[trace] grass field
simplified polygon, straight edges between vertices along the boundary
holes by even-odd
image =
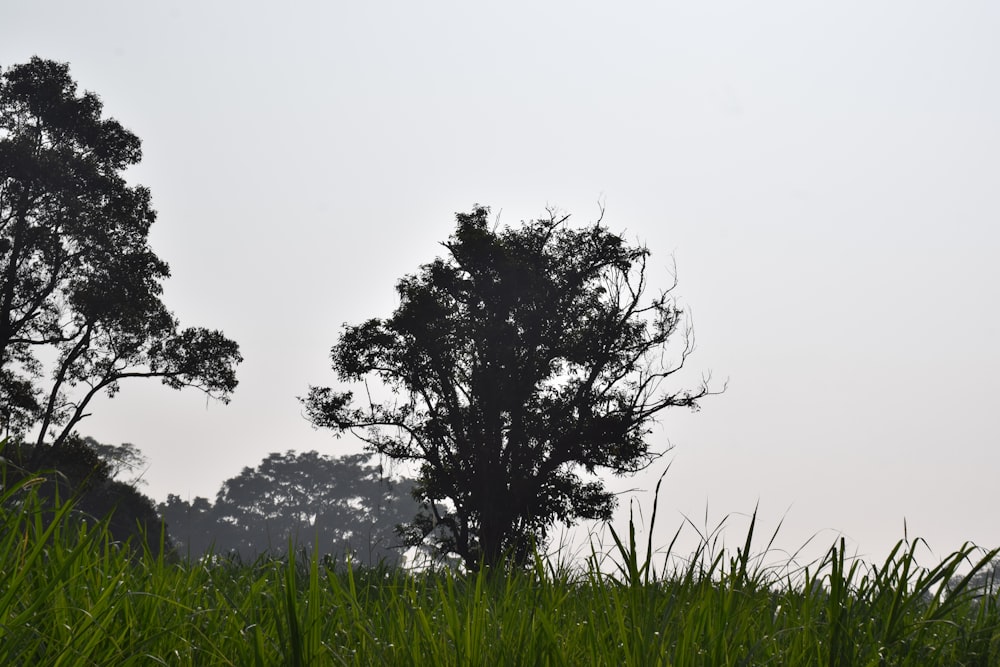
[[[455,572],[347,568],[305,556],[243,564],[216,558],[189,563],[165,556],[159,548],[137,554],[112,542],[103,523],[76,521],[69,505],[43,510],[28,484],[0,492],[0,664],[5,665],[589,665],[942,665],[1000,665],[1000,617],[996,598],[969,583],[988,570],[996,554],[967,546],[928,569],[915,562],[916,543],[901,542],[884,563],[866,564],[846,557],[843,541],[831,547],[823,560],[803,569],[764,567],[750,554],[753,523],[744,544],[733,553],[704,546],[674,570],[652,570],[653,544],[636,545],[635,534],[615,535],[613,554],[592,553],[585,566],[575,568],[538,559],[529,572],[464,574]]]

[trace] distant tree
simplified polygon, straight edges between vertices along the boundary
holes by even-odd
[[[157,378],[172,388],[194,386],[225,401],[236,386],[235,367],[241,360],[237,344],[218,331],[201,328],[182,329],[161,301],[162,281],[169,276],[168,266],[147,246],[148,231],[155,218],[147,188],[127,185],[122,173],[141,159],[140,140],[115,120],[102,118],[102,103],[94,93],[79,94],[66,64],[33,58],[28,63],[12,66],[0,75],[0,427],[17,436],[38,427],[36,454],[47,440],[56,451],[67,442],[94,396],[102,392],[114,396],[124,378]]]
[[[974,573],[971,577],[967,585],[968,589],[976,591],[985,597],[991,597],[996,598],[1000,597],[1000,557],[996,557],[982,569]],[[956,576],[949,582],[952,587],[957,587],[963,578],[959,576]],[[996,601],[1000,602],[1000,598]]]
[[[138,447],[130,443],[122,443],[118,445],[103,444],[88,436],[82,438],[83,442],[107,465],[110,477],[136,487],[142,484],[141,475],[146,464],[147,460]],[[119,479],[124,472],[133,475],[130,479]]]
[[[377,466],[368,464],[370,455],[357,455],[334,458],[311,452],[298,453],[290,451],[283,454],[273,452],[255,468],[245,467],[241,474],[224,482],[213,506],[205,498],[196,498],[191,504],[172,494],[159,509],[180,552],[197,557],[211,547],[217,553],[237,552],[242,558],[253,558],[262,553],[283,554],[291,540],[300,547],[311,549],[315,546],[324,554],[343,556],[349,552],[357,563],[374,564],[380,562],[397,563],[401,556],[400,541],[395,531],[396,526],[412,517],[417,508],[409,493],[413,484],[411,480],[391,480],[385,477]]]
[[[104,445],[89,437],[83,438],[74,434],[66,439],[58,450],[46,445],[39,446],[35,444],[7,440],[0,448],[6,479],[10,483],[25,476],[38,477],[43,480],[36,488],[40,497],[51,507],[56,501],[73,503],[72,514],[84,521],[107,520],[109,531],[113,539],[121,543],[129,542],[133,550],[141,550],[143,543],[156,549],[161,532],[161,522],[153,501],[138,490],[134,484],[115,479],[115,468],[105,457],[112,446]],[[130,454],[142,458],[141,452],[132,445]]]
[[[157,510],[165,524],[172,543],[179,554],[191,558],[196,558],[206,553],[215,546],[220,552],[230,551],[228,546],[221,541],[218,532],[218,522],[212,502],[204,497],[195,497],[193,501],[187,501],[174,494],[169,494],[166,501],[157,505]]]
[[[390,318],[345,327],[332,351],[333,367],[343,382],[376,378],[396,396],[388,402],[376,402],[369,391],[358,406],[352,393],[312,387],[304,403],[313,424],[358,435],[372,450],[391,458],[421,463],[417,495],[426,507],[411,523],[407,537],[413,545],[431,539],[440,554],[458,554],[467,567],[494,566],[507,558],[523,565],[556,520],[609,519],[616,499],[593,474],[601,468],[619,476],[644,469],[659,455],[645,441],[654,417],[667,407],[694,407],[709,391],[705,383],[694,391],[666,392],[665,380],[681,368],[693,345],[689,329],[682,328],[680,349],[667,346],[682,325],[682,313],[666,290],[645,301],[647,248],[631,246],[597,222],[581,230],[566,227],[568,216],[555,215],[517,227],[491,228],[486,207],[477,207],[469,214],[457,214],[457,230],[444,246],[449,255],[398,281],[399,306]]]

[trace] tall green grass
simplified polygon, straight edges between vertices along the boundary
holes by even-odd
[[[732,554],[708,540],[678,568],[653,568],[654,544],[637,545],[634,522],[625,536],[612,533],[615,545],[610,555],[594,551],[580,569],[537,557],[530,571],[463,574],[448,570],[413,572],[384,568],[364,569],[330,563],[303,554],[246,563],[214,557],[188,563],[164,556],[163,548],[146,548],[140,556],[110,539],[106,523],[78,521],[68,503],[45,509],[32,487],[46,482],[37,477],[0,491],[0,665],[636,665],[1000,665],[1000,617],[995,596],[971,585],[998,554],[967,545],[930,568],[917,565],[918,542],[901,541],[881,564],[867,564],[849,557],[841,540],[821,560],[801,570],[766,566],[754,547],[755,516],[742,546]]]

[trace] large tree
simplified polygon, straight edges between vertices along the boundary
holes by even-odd
[[[332,353],[333,367],[343,382],[379,379],[393,394],[385,403],[374,399],[371,387],[359,405],[352,392],[311,386],[305,405],[313,424],[359,435],[371,449],[391,458],[419,462],[418,497],[426,506],[408,528],[411,542],[433,539],[440,555],[457,554],[469,568],[498,565],[504,558],[523,564],[556,520],[609,519],[616,499],[595,474],[599,469],[618,475],[638,472],[660,455],[646,441],[654,417],[667,407],[694,407],[709,390],[703,381],[696,390],[668,391],[665,380],[681,368],[691,349],[690,331],[668,290],[646,298],[648,249],[632,246],[597,222],[580,230],[567,226],[567,216],[555,215],[513,228],[490,225],[488,208],[476,207],[470,214],[457,214],[457,230],[444,246],[448,253],[398,282],[399,305],[391,317],[344,327]],[[679,332],[679,345],[668,345]]]
[[[302,548],[318,548],[321,553],[341,557],[349,552],[355,561],[372,566],[381,562],[398,563],[402,557],[401,541],[395,532],[396,526],[410,518],[418,508],[409,495],[413,480],[386,478],[380,467],[369,464],[370,455],[360,454],[336,458],[321,455],[314,451],[271,453],[255,468],[246,467],[239,475],[224,482],[213,505],[205,498],[196,498],[190,503],[172,494],[159,509],[180,551],[196,557],[212,549],[216,553],[237,553],[247,560],[263,553],[283,554],[291,540]]]
[[[93,92],[78,93],[67,64],[34,58],[30,62],[10,67],[0,75],[0,428],[18,436],[37,426],[37,445],[47,442],[58,450],[87,412],[88,403],[102,391],[112,396],[125,378],[154,377],[174,388],[192,386],[225,400],[236,386],[235,367],[241,360],[237,344],[215,329],[181,328],[161,300],[162,282],[169,274],[168,265],[156,256],[146,241],[155,216],[147,187],[127,184],[123,173],[141,160],[140,140],[115,120],[102,117],[102,102]]]

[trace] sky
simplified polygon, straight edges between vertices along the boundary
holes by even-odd
[[[1000,5],[990,0],[627,2],[211,2],[5,1],[0,10],[0,68],[37,56],[70,63],[72,77],[143,141],[144,160],[127,177],[150,188],[158,215],[149,243],[173,269],[163,298],[183,324],[219,328],[241,345],[240,384],[228,406],[147,381],[123,385],[119,396],[97,402],[79,430],[105,443],[135,443],[149,459],[143,490],[153,498],[214,496],[221,483],[275,451],[314,449],[332,455],[358,451],[357,444],[311,428],[297,399],[311,386],[336,384],[328,356],[342,325],[393,312],[396,280],[441,255],[456,213],[487,204],[502,225],[536,218],[556,206],[580,226],[597,219],[652,251],[653,287],[666,287],[676,266],[678,299],[690,318],[698,345],[675,387],[696,386],[704,373],[726,392],[705,399],[700,412],[664,412],[649,442],[670,452],[654,470],[609,484],[621,493],[619,527],[633,498],[648,523],[654,483],[667,463],[653,543],[663,547],[683,524],[682,550],[725,518],[724,541],[741,546],[750,514],[757,508],[759,549],[777,528],[776,550],[822,553],[842,535],[858,556],[880,561],[903,536],[925,538],[933,561],[967,542],[1000,547],[995,488],[1000,462],[1000,313]]]

